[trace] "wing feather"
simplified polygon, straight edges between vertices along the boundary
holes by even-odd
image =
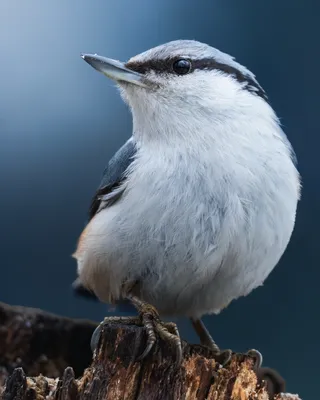
[[[103,176],[100,185],[95,194],[92,200],[89,211],[89,221],[102,209],[110,206],[120,199],[125,189],[121,188],[121,184],[125,178],[125,172],[132,162],[136,153],[136,146],[133,138],[131,137],[115,154],[110,160],[103,173]],[[73,293],[79,296],[94,300],[98,300],[94,293],[85,287],[83,285],[78,277],[73,284]],[[117,311],[129,311],[133,309],[128,302],[124,301],[117,303]]]
[[[125,178],[125,172],[132,162],[136,153],[136,145],[132,136],[115,154],[110,160],[103,173],[103,176],[100,185],[95,194],[92,200],[89,211],[89,219],[93,218],[94,215],[103,208],[110,206],[116,202],[120,198],[124,191],[120,186]]]

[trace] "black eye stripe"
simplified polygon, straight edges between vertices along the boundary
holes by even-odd
[[[267,101],[268,97],[263,89],[256,80],[253,79],[249,76],[244,74],[238,69],[227,64],[220,63],[215,60],[211,59],[202,59],[193,61],[193,69],[211,70],[215,69],[230,75],[234,77],[238,82],[245,84],[245,89],[257,95]]]
[[[245,89],[257,95],[267,101],[268,99],[266,94],[262,87],[253,79],[249,76],[244,74],[238,69],[227,64],[220,63],[212,58],[203,58],[205,59],[190,60],[192,65],[190,73],[195,70],[219,70],[234,77],[238,82],[243,83]],[[151,60],[147,62],[127,62],[126,67],[142,74],[146,73],[152,70],[161,73],[174,73],[173,68],[173,63],[182,58],[189,59],[186,57],[177,57],[175,58],[170,58],[162,60]]]
[[[174,62],[181,58],[180,57],[178,58],[170,58],[162,60],[151,60],[147,62],[128,62],[126,65],[127,68],[131,69],[136,72],[143,73],[145,73],[151,71],[151,70],[159,72],[165,72],[169,73],[173,72],[172,66]]]

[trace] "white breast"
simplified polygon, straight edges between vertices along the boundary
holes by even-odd
[[[228,148],[216,147],[214,142],[199,154],[194,149],[180,148],[172,149],[145,147],[140,149],[126,184],[126,190],[121,200],[111,207],[103,210],[90,222],[82,242],[81,251],[77,251],[79,274],[94,290],[101,300],[106,301],[119,297],[122,283],[128,281],[139,281],[141,285],[141,296],[165,314],[179,314],[191,316],[200,316],[205,313],[218,312],[235,298],[247,294],[262,283],[277,263],[286,248],[293,229],[299,190],[298,174],[290,159],[288,149],[278,137],[269,136],[263,143],[264,147],[253,153],[253,148],[241,140],[231,153]]]

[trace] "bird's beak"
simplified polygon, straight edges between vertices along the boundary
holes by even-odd
[[[136,72],[125,67],[125,65],[119,61],[94,54],[81,54],[81,57],[90,65],[98,71],[102,73],[111,79],[120,82],[126,82],[140,86],[147,87],[144,75]]]

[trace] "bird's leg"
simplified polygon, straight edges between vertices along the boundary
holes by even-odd
[[[151,305],[141,300],[137,297],[132,295],[127,295],[126,297],[135,307],[140,315],[133,317],[107,317],[98,325],[93,334],[91,340],[91,348],[93,352],[97,347],[102,328],[105,323],[117,323],[131,325],[141,325],[145,327],[147,335],[147,342],[146,347],[141,355],[136,360],[143,360],[150,352],[156,341],[156,333],[165,341],[168,342],[174,346],[176,350],[176,365],[179,366],[182,360],[182,349],[180,336],[176,324],[169,322],[168,323],[161,321],[157,310]]]
[[[206,328],[204,324],[201,319],[192,319],[191,317],[191,321],[194,328],[200,339],[201,344],[207,347],[213,351],[214,356],[222,365],[226,365],[230,360],[232,355],[232,351],[228,349],[228,350],[221,351]],[[252,349],[245,353],[254,359],[253,369],[257,371],[261,367],[263,359],[262,354],[258,350]]]
[[[195,319],[191,318],[191,322],[196,332],[200,339],[201,344],[207,347],[211,350],[212,350],[214,358],[220,363],[220,364],[225,365],[229,362],[231,358],[232,352],[230,349],[221,351],[217,344],[215,342],[203,323],[201,319]]]

